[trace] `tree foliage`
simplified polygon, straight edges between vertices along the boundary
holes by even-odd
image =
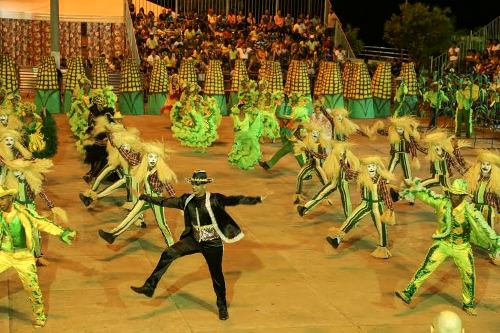
[[[448,48],[453,34],[453,23],[449,16],[450,12],[449,8],[443,9],[436,7],[431,8],[421,3],[416,3],[412,4],[404,4],[400,5],[401,14],[393,14],[391,18],[385,22],[384,29],[384,40],[394,47],[408,50],[413,59],[419,64],[428,60],[430,56],[442,52]]]
[[[356,27],[352,27],[349,23],[346,27],[344,34],[345,33],[346,38],[355,54],[359,54],[364,48],[364,43],[360,38],[359,36],[360,28]]]

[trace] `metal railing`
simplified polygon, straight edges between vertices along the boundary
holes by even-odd
[[[353,50],[342,27],[342,25],[337,21],[335,26],[334,39],[334,45],[337,45],[336,46],[340,45],[346,50],[347,58],[351,59],[355,59],[356,55]]]
[[[365,46],[362,52],[357,55],[363,58],[383,60],[394,60],[400,62],[406,62],[410,60],[410,57],[408,53],[408,50],[402,49],[384,47],[374,46]]]
[[[457,47],[460,49],[458,63],[458,69],[462,70],[465,63],[465,58],[469,49],[474,49],[478,51],[484,50],[487,42],[490,39],[500,39],[500,16],[498,16],[486,25],[474,32],[471,31],[469,35],[460,37],[457,41]],[[448,54],[447,51],[437,56],[430,57],[430,67],[431,73],[435,73],[439,77],[441,77],[448,63]]]
[[[151,9],[156,16],[160,14],[162,8],[171,8],[177,13],[186,14],[192,12],[207,13],[210,8],[217,14],[225,13],[226,15],[230,11],[237,13],[241,11],[245,16],[251,11],[258,23],[262,14],[264,14],[265,10],[269,10],[270,15],[275,15],[277,9],[280,9],[283,17],[290,13],[294,18],[301,14],[305,15],[309,14],[311,18],[316,15],[322,20],[325,13],[325,0],[133,0],[137,14],[140,8],[144,8],[146,15]]]

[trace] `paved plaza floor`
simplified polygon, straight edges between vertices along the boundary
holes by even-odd
[[[140,286],[156,264],[165,244],[151,212],[146,213],[147,229],[132,228],[109,246],[96,234],[99,227],[109,230],[127,215],[121,205],[125,191],[121,190],[86,209],[77,194],[89,188],[81,177],[87,169],[75,147],[65,115],[58,115],[59,135],[59,151],[54,160],[54,171],[48,176],[46,191],[56,205],[66,208],[70,219],[68,225],[78,231],[78,237],[71,248],[50,235],[44,237],[44,250],[50,266],[38,269],[48,317],[46,326],[38,332],[68,333],[251,332],[414,333],[427,332],[434,316],[441,310],[450,309],[462,316],[467,332],[481,333],[500,332],[500,268],[492,265],[483,251],[475,251],[478,317],[470,317],[461,311],[461,284],[458,271],[451,260],[443,264],[423,286],[409,307],[394,296],[394,291],[404,287],[423,260],[435,229],[435,218],[431,208],[419,203],[412,207],[404,203],[396,203],[397,224],[389,228],[390,246],[393,256],[390,260],[375,259],[369,255],[376,246],[376,231],[369,217],[359,223],[337,251],[325,241],[328,227],[340,225],[343,220],[338,193],[332,195],[333,206],[322,205],[306,217],[300,217],[292,203],[298,166],[292,156],[286,156],[270,172],[259,169],[244,171],[228,165],[227,158],[233,136],[231,119],[224,119],[218,142],[205,153],[196,153],[172,140],[167,117],[151,116],[127,116],[124,123],[140,128],[142,138],[163,140],[175,151],[169,162],[181,181],[174,187],[179,195],[190,191],[190,186],[182,181],[196,169],[203,167],[215,181],[208,190],[228,194],[259,195],[274,191],[262,205],[229,207],[229,212],[242,228],[246,236],[241,242],[225,245],[223,266],[226,278],[230,319],[223,322],[218,320],[214,292],[207,267],[201,254],[185,257],[173,263],[151,299],[132,293],[130,285]],[[15,271],[11,270],[0,275],[0,333],[31,333],[31,308]],[[380,154],[387,157],[388,145],[383,137],[372,142],[362,137],[355,137],[357,155]],[[183,229],[183,217],[178,210],[166,209],[166,217],[176,240]],[[263,156],[269,157],[281,146],[278,142],[263,144]],[[305,184],[306,197],[313,196],[320,183],[314,179]],[[427,163],[421,158],[422,169],[415,174],[424,178],[428,172]],[[359,192],[352,186],[353,205],[359,202]],[[466,149],[465,155],[470,161],[475,155],[474,149]]]

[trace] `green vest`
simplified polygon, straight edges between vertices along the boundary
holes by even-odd
[[[3,216],[0,216],[1,224],[1,229],[3,240],[1,244],[1,251],[12,252],[16,249],[27,249],[25,230],[20,220],[17,216],[8,224]]]

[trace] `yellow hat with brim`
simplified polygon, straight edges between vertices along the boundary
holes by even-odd
[[[0,188],[0,198],[3,197],[7,196],[11,196],[16,195],[18,191],[17,190],[12,188],[10,189]]]
[[[469,195],[469,193],[467,190],[468,185],[465,179],[455,179],[452,184],[452,185],[447,187],[443,187],[444,191],[448,192],[452,194],[461,195]]]

